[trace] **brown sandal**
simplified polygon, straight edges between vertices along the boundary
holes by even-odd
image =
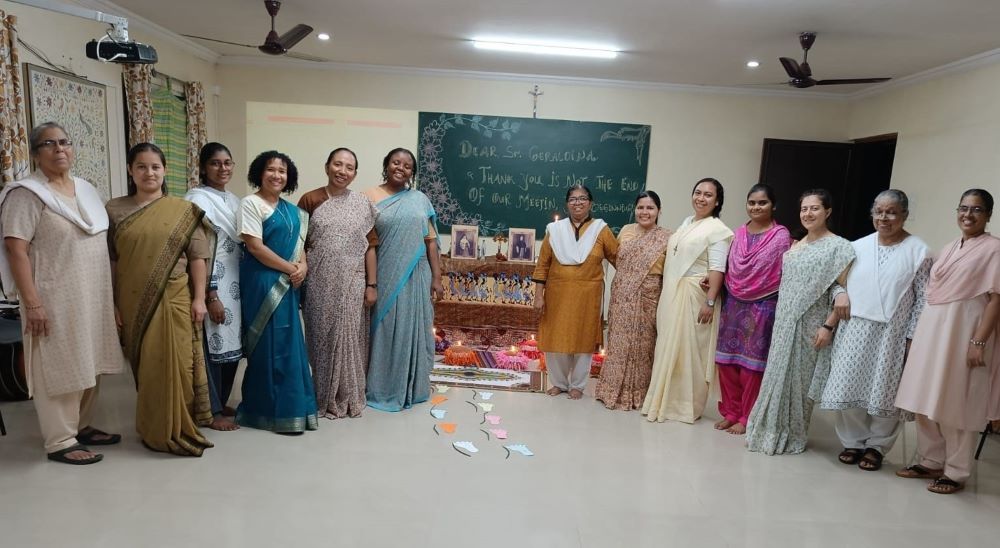
[[[964,485],[942,475],[927,486],[927,490],[936,494],[953,494],[961,491],[964,487]]]
[[[880,452],[871,448],[865,449],[865,451],[858,464],[858,466],[861,470],[870,471],[877,471],[881,469],[884,457]]]
[[[838,456],[838,460],[842,463],[848,465],[857,465],[862,456],[863,452],[861,449],[853,448],[845,448]]]
[[[899,477],[909,479],[939,479],[943,474],[943,470],[939,469],[937,470],[929,469],[918,464],[897,471],[896,474]]]

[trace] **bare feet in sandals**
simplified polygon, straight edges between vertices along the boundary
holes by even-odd
[[[724,418],[714,424],[714,429],[719,430],[726,430],[731,427],[736,423],[725,418]]]
[[[213,421],[208,426],[210,429],[220,431],[231,431],[238,430],[240,427],[231,420],[221,415],[217,415],[213,417]]]
[[[556,396],[564,392],[564,390],[560,388],[554,386],[549,389],[548,389],[546,393],[551,396]]]
[[[581,399],[583,395],[583,391],[582,391],[578,389],[571,389],[569,392],[569,399],[576,400],[577,400]]]
[[[746,432],[746,426],[738,422],[733,424],[728,428],[725,431],[730,434],[737,435],[744,435]]]

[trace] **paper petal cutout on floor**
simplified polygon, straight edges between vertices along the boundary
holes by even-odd
[[[498,425],[501,423],[502,417],[498,415],[487,415],[489,414],[485,415],[485,421],[490,423],[492,425]]]
[[[453,444],[455,448],[460,450],[460,452],[475,453],[479,451],[472,442],[468,441],[458,441]]]
[[[484,403],[480,402],[476,404],[484,411],[487,412],[492,411],[494,404],[490,403]]]
[[[441,394],[446,393],[449,389],[449,387],[445,385],[435,385],[436,392]]]
[[[456,430],[457,426],[457,423],[439,423],[439,426],[442,431],[449,434],[453,434]]]
[[[478,396],[483,400],[489,400],[493,397],[493,392],[478,392]]]
[[[491,431],[497,439],[507,439],[507,431],[503,429],[490,429],[490,433]]]
[[[447,410],[437,409],[432,409],[430,412],[433,417],[437,419],[442,419],[446,416],[447,412]]]
[[[435,406],[448,400],[448,398],[444,396],[440,395],[435,395],[430,398],[430,403]]]
[[[532,456],[535,454],[527,448],[525,444],[515,444],[511,445],[505,445],[504,447],[510,451],[517,452],[525,456]]]

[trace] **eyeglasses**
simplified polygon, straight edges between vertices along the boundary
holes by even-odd
[[[955,210],[961,214],[968,214],[979,215],[985,213],[985,208],[978,206],[960,206]]]
[[[64,139],[53,140],[51,139],[41,141],[37,146],[37,148],[54,148],[57,146],[65,148],[74,146],[72,140],[64,138]]]
[[[207,163],[207,166],[211,167],[215,169],[225,168],[227,169],[231,169],[235,166],[235,162],[231,160],[222,161],[216,160],[212,160]]]
[[[895,220],[899,218],[900,214],[895,212],[885,212],[883,211],[877,212],[873,210],[871,213],[871,218],[876,219]]]
[[[586,197],[577,196],[575,197],[571,197],[567,199],[567,203],[579,203],[588,202],[591,200],[590,199]]]

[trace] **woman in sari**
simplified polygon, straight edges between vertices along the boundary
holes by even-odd
[[[862,470],[875,471],[881,468],[884,455],[891,449],[902,426],[901,417],[895,401],[906,355],[917,321],[926,301],[925,290],[931,266],[926,243],[903,230],[908,214],[908,198],[901,190],[889,189],[879,194],[874,201],[871,212],[876,232],[852,243],[857,256],[843,288],[835,288],[835,309],[841,321],[832,349],[830,374],[819,403],[820,408],[837,410],[836,432],[843,449],[838,458],[843,464],[856,465]]]
[[[103,375],[123,372],[125,363],[115,328],[112,283],[107,244],[108,217],[101,196],[92,184],[71,174],[74,156],[73,143],[62,127],[50,121],[33,128],[29,135],[30,153],[38,169],[24,179],[8,183],[0,194],[0,216],[5,252],[0,252],[0,274],[6,298],[19,299],[22,328],[25,372],[48,460],[82,466],[98,462],[104,457],[87,446],[119,444],[122,435],[103,432],[90,424]]]
[[[728,258],[728,267],[725,276],[726,293],[721,312],[715,361],[719,369],[721,397],[718,408],[722,419],[714,425],[715,429],[738,435],[745,434],[747,421],[758,394],[765,368],[770,345],[781,276],[782,257],[792,244],[788,229],[774,221],[775,198],[773,189],[765,184],[756,184],[748,192],[746,207],[750,220],[736,230]]]
[[[667,242],[672,232],[657,225],[661,203],[657,194],[651,190],[639,193],[635,205],[635,223],[624,226],[619,233],[616,272],[612,283],[608,317],[608,343],[606,356],[595,391],[595,399],[604,403],[606,408],[629,411],[641,407],[649,384],[656,336],[656,308],[660,295]]]
[[[582,185],[573,185],[567,192],[567,207],[570,217],[548,224],[532,278],[536,284],[534,307],[542,312],[538,330],[538,349],[544,352],[549,381],[553,386],[546,392],[553,397],[567,391],[570,399],[577,400],[582,398],[589,376],[592,354],[601,345],[603,338],[602,308],[604,289],[604,260],[615,265],[618,249],[618,242],[603,220],[590,218],[593,200],[590,190]]]
[[[110,201],[105,205],[111,224],[108,236],[115,287],[115,302],[125,354],[131,365],[137,385],[136,427],[144,445],[153,450],[185,456],[201,456],[204,450],[213,446],[200,432],[197,425],[209,425],[212,421],[207,373],[203,355],[201,325],[206,313],[205,296],[208,279],[208,262],[212,257],[211,229],[204,224],[204,212],[192,203],[166,195],[164,154],[156,145],[141,142],[128,152],[128,195]]]
[[[990,193],[981,189],[971,189],[963,193],[957,211],[957,220],[962,236],[946,246],[932,268],[927,289],[927,303],[919,318],[895,402],[896,406],[916,414],[918,463],[896,472],[899,477],[934,480],[926,488],[936,494],[950,494],[960,491],[971,473],[972,457],[978,433],[994,415],[999,386],[991,386],[1000,363],[1000,240],[985,231],[993,211],[994,201]]]
[[[307,296],[303,304],[307,346],[313,370],[319,416],[331,419],[360,416],[365,406],[365,374],[368,362],[368,308],[375,303],[377,296],[376,248],[373,244],[376,210],[365,196],[348,189],[356,176],[357,160],[353,151],[339,147],[331,152],[325,166],[328,182],[326,186],[306,193],[299,201],[299,207],[309,213],[309,228],[306,246],[310,262],[310,274],[305,286]]]
[[[716,301],[722,289],[727,257],[733,233],[718,217],[724,203],[724,190],[720,182],[710,177],[697,182],[692,193],[693,216],[687,217],[670,238],[661,294],[657,310],[657,337],[651,381],[641,411],[651,421],[675,420],[691,424],[701,416],[707,401],[709,384],[714,376],[715,351],[718,320]],[[708,290],[701,288],[701,281],[708,277]]]
[[[412,188],[412,179],[417,167],[416,159],[409,150],[398,148],[388,152],[383,161],[382,184],[364,193],[378,211],[375,227],[378,242],[377,255],[377,297],[371,322],[370,353],[366,393],[367,405],[379,410],[397,412],[427,400],[430,395],[430,371],[434,360],[433,309],[432,299],[439,300],[444,292],[440,275],[440,258],[436,227],[436,214],[427,196]]]
[[[188,192],[185,199],[199,206],[204,212],[216,235],[215,260],[206,298],[207,314],[204,324],[206,358],[213,420],[209,428],[222,431],[231,431],[240,427],[222,415],[230,396],[240,360],[243,354],[241,337],[242,315],[240,306],[239,269],[241,251],[236,226],[236,215],[239,208],[239,198],[225,189],[232,176],[234,165],[229,149],[220,143],[212,142],[202,147],[199,158],[199,176],[201,184]]]
[[[242,384],[242,401],[237,410],[236,422],[241,425],[288,435],[298,435],[318,428],[316,398],[307,357],[299,309],[300,298],[299,289],[307,273],[305,246],[308,224],[308,214],[280,197],[282,193],[290,194],[297,189],[297,168],[288,156],[276,151],[267,151],[257,155],[248,169],[248,182],[257,192],[242,199],[237,219],[239,233],[246,247],[240,267],[240,282],[244,323],[244,351],[248,361]]]
[[[777,307],[767,363],[757,400],[751,412],[746,429],[746,444],[750,451],[768,454],[799,453],[805,450],[813,403],[822,393],[830,362],[830,346],[838,321],[838,315],[833,310],[832,292],[837,284],[843,284],[856,253],[850,243],[829,230],[828,221],[832,213],[832,198],[826,189],[806,191],[800,199],[800,221],[808,234],[784,254]]]

